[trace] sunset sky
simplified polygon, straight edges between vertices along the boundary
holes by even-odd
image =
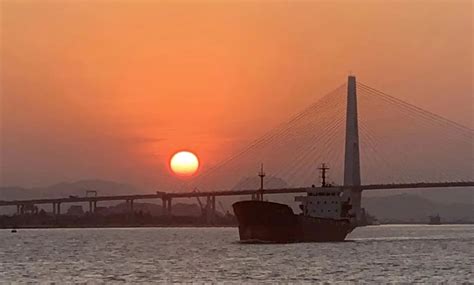
[[[168,160],[174,152],[184,149],[194,151],[200,158],[201,170],[205,170],[344,82],[350,72],[355,74],[360,81],[467,126],[473,128],[473,1],[183,1],[26,1],[2,0],[1,4],[0,167],[0,185],[41,186],[66,181],[96,178],[130,183],[150,188],[173,183],[176,179],[168,170]]]

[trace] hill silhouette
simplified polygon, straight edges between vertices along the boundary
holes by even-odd
[[[45,187],[24,188],[22,187],[0,187],[0,200],[13,200],[30,199],[53,198],[62,198],[70,196],[68,195],[80,196],[84,196],[86,190],[94,190],[98,192],[98,195],[115,195],[139,193],[143,193],[144,192],[132,185],[103,180],[81,180],[74,182],[64,182]]]

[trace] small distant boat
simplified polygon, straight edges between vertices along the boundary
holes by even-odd
[[[16,229],[12,229],[11,232],[12,233],[17,233],[17,230]]]
[[[441,223],[441,219],[439,215],[440,214],[437,214],[433,216],[429,216],[429,224],[432,225],[440,225]]]

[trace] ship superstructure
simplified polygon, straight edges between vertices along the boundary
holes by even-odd
[[[318,218],[341,219],[348,219],[354,216],[349,212],[351,208],[350,201],[350,195],[344,192],[342,187],[337,187],[330,184],[326,183],[327,177],[327,172],[329,168],[324,162],[319,169],[321,173],[321,187],[316,189],[314,188],[308,188],[306,196],[301,196],[295,197],[295,201],[301,202],[300,209],[302,210],[302,214],[306,216]]]
[[[328,187],[323,190],[316,190],[308,189],[307,196],[299,196],[295,198],[295,201],[301,202],[302,215],[318,218],[341,219],[350,219],[350,214],[349,212],[350,208],[349,197],[345,196],[344,193],[340,187]]]

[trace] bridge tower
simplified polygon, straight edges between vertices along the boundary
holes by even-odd
[[[351,75],[348,79],[346,121],[345,148],[344,173],[344,186],[361,186],[360,163],[359,146],[358,123],[357,105],[356,82],[356,77]],[[362,213],[361,208],[361,190],[352,189],[350,194],[351,202],[357,221],[360,221]]]

